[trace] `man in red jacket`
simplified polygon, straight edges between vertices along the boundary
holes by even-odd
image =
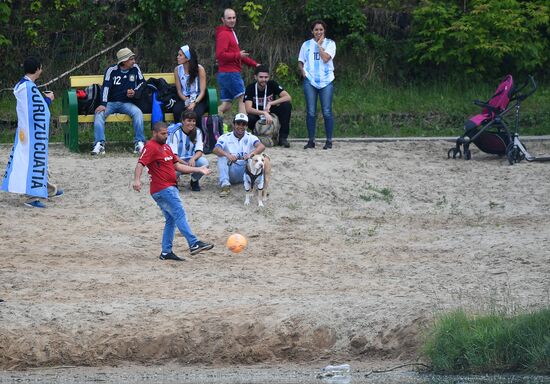
[[[243,96],[245,91],[244,83],[240,73],[242,68],[243,63],[251,67],[255,67],[259,64],[251,58],[246,50],[241,50],[234,29],[237,19],[235,10],[228,8],[224,10],[223,18],[221,18],[223,25],[216,27],[216,57],[218,64],[217,81],[220,88],[220,99],[222,102],[218,109],[218,114],[222,115],[231,109],[231,106],[234,99],[238,99],[240,113],[245,113],[245,108],[243,100]]]

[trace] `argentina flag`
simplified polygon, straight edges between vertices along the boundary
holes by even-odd
[[[14,141],[14,145],[10,155],[4,176],[1,189],[8,192],[25,194],[44,198],[48,197],[47,185],[48,179],[48,146],[50,113],[48,105],[42,94],[31,80],[25,77],[15,86],[14,92],[17,102],[18,125]]]

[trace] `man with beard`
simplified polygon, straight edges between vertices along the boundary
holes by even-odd
[[[191,255],[197,254],[203,251],[212,249],[214,245],[200,241],[193,233],[187,221],[186,214],[178,193],[176,171],[183,173],[201,173],[207,176],[211,172],[206,166],[200,167],[193,167],[180,163],[178,158],[166,143],[168,135],[168,125],[164,122],[156,122],[153,127],[153,136],[144,147],[135,169],[133,189],[139,192],[141,191],[141,177],[144,167],[148,167],[148,172],[151,176],[150,191],[152,197],[157,203],[166,219],[162,241],[162,251],[159,259],[164,260],[172,260],[181,261],[186,260],[177,256],[173,252],[172,247],[176,226],[187,241]]]
[[[287,148],[290,146],[288,140],[291,111],[292,112],[291,97],[286,90],[275,81],[270,79],[269,69],[263,65],[259,65],[255,70],[255,82],[247,86],[245,93],[244,99],[246,111],[248,115],[248,128],[253,132],[258,119],[265,123],[270,125],[273,121],[270,113],[277,115],[280,123],[279,140],[278,144]]]

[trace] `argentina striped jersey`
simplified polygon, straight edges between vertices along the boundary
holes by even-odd
[[[322,44],[322,46],[327,54],[328,53],[332,58],[326,63],[321,59],[319,49],[316,41],[312,38],[302,44],[299,54],[298,61],[303,63],[305,73],[306,77],[314,87],[319,89],[323,88],[329,84],[334,80],[334,66],[333,62],[336,52],[336,44],[332,39],[325,38]]]

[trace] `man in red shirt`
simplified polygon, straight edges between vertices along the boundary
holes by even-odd
[[[244,83],[240,73],[242,68],[243,63],[251,67],[255,67],[259,64],[251,58],[246,50],[241,50],[234,29],[237,19],[235,10],[228,8],[224,10],[223,18],[221,18],[223,25],[216,27],[216,57],[218,64],[217,82],[220,88],[220,99],[222,102],[218,109],[218,114],[221,115],[230,110],[234,99],[238,99],[240,113],[245,113],[245,107],[243,101],[243,97],[245,90]]]
[[[163,233],[162,244],[161,260],[169,259],[179,261],[186,260],[175,255],[172,250],[172,246],[176,226],[187,241],[192,256],[206,250],[212,249],[214,245],[200,241],[193,233],[187,221],[186,214],[178,193],[177,184],[176,170],[183,173],[194,173],[198,172],[207,175],[212,172],[206,167],[193,167],[179,163],[179,157],[173,153],[170,147],[166,142],[168,135],[168,125],[164,122],[156,122],[153,127],[153,136],[144,147],[135,169],[133,189],[140,192],[142,185],[140,180],[144,167],[148,167],[148,172],[151,176],[150,191],[152,197],[157,203],[166,219]]]

